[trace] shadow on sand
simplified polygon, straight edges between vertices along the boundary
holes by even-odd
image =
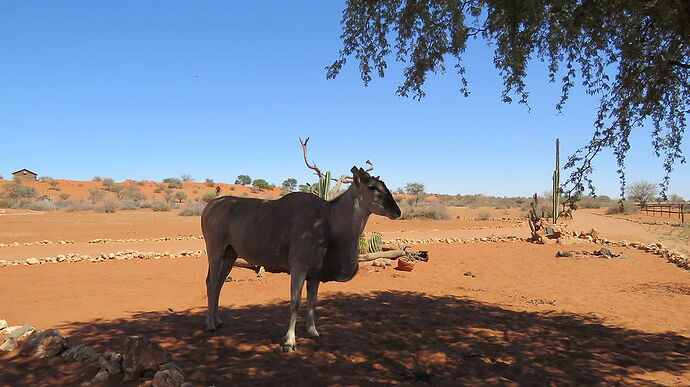
[[[323,336],[317,340],[299,338],[297,353],[285,354],[279,351],[288,313],[287,302],[220,310],[226,325],[213,334],[203,331],[205,313],[197,310],[135,313],[132,318],[107,321],[74,322],[58,328],[68,328],[96,347],[121,350],[125,335],[140,335],[158,342],[172,352],[175,361],[194,384],[220,386],[241,384],[262,385],[382,385],[394,383],[428,383],[432,385],[484,385],[488,384],[559,385],[625,384],[654,385],[653,381],[638,378],[643,373],[658,371],[678,376],[690,368],[690,338],[672,334],[657,334],[606,326],[593,317],[569,314],[518,312],[464,298],[430,296],[409,292],[377,292],[368,294],[332,294],[319,302],[317,326]],[[37,385],[47,381],[79,384],[84,376],[66,373],[61,376],[35,366],[19,358],[4,360],[5,376],[24,385]],[[298,336],[305,336],[304,320],[298,321]]]

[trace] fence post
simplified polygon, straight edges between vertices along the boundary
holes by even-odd
[[[684,216],[684,204],[680,204],[681,219],[681,223],[685,223]]]

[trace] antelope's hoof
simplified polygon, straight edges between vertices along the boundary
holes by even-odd
[[[289,344],[285,343],[287,344],[283,344],[282,350],[284,351],[282,352],[288,353],[296,351],[296,345],[294,344]]]
[[[320,335],[316,329],[312,329],[314,330],[308,330],[307,332],[310,337],[316,339],[320,337]]]

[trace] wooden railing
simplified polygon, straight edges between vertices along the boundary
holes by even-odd
[[[639,203],[640,210],[648,215],[680,219],[682,223],[685,223],[686,216],[690,220],[690,203]]]

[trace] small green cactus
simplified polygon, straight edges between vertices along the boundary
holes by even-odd
[[[382,234],[377,232],[373,232],[369,238],[368,241],[369,252],[380,252],[382,249]]]
[[[359,254],[365,254],[369,252],[369,244],[365,235],[363,234],[362,234],[359,239]]]

